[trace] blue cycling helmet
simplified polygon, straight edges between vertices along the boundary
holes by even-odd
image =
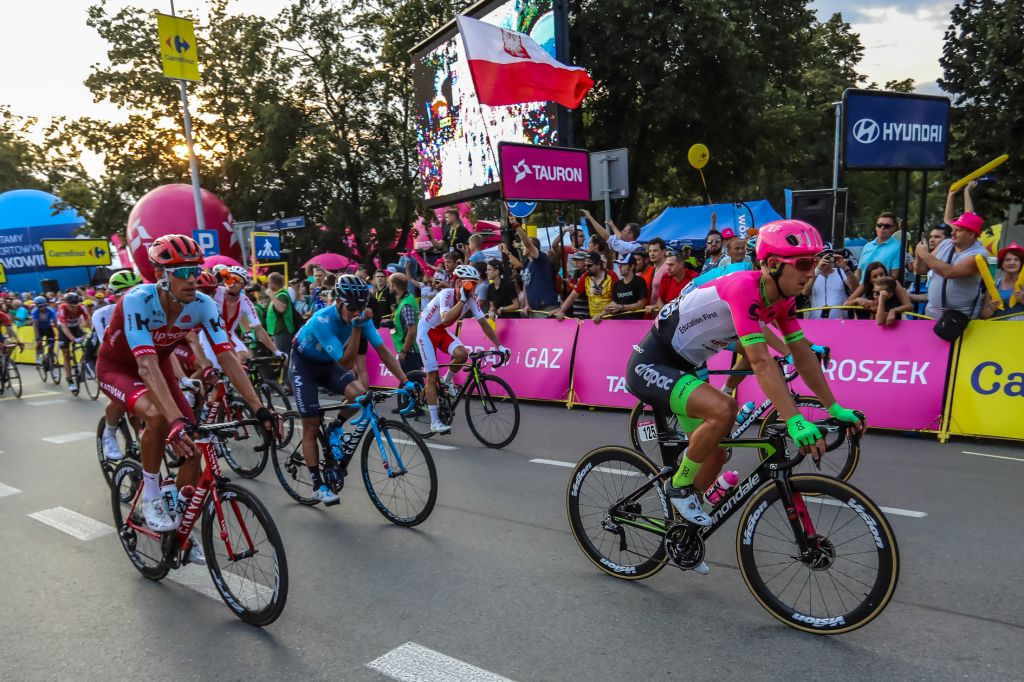
[[[33,302],[37,305],[41,305],[45,304],[47,300],[44,296],[38,296],[33,299]]]
[[[353,312],[357,312],[363,310],[366,306],[370,295],[369,288],[365,281],[354,275],[344,275],[337,280],[333,292],[334,298],[341,301],[347,309]]]

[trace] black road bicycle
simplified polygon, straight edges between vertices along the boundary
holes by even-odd
[[[283,416],[291,412],[292,406],[287,394],[277,381],[266,379],[260,369],[260,364],[264,363],[272,365],[268,374],[278,376],[281,362],[275,355],[265,357],[250,357],[243,365],[250,382],[265,406]],[[295,422],[294,418],[282,418],[282,424],[283,436],[277,440],[277,448],[284,448],[290,444],[294,432]],[[240,395],[231,386],[229,394],[240,399]]]
[[[56,338],[46,338],[46,349],[41,353],[37,353],[37,370],[41,380],[45,383],[48,376],[54,384],[59,386],[62,372],[62,364],[58,360],[55,350],[56,342]],[[37,350],[41,341],[37,340]]]
[[[633,448],[653,460],[657,457],[660,442],[664,439],[682,441],[684,449],[689,437],[679,428],[675,415],[666,415],[664,422],[659,425],[651,408],[639,400],[631,412],[629,420],[629,442]],[[817,468],[809,458],[794,468],[793,474],[814,473],[846,481],[850,480],[859,461],[860,449],[859,439],[847,439],[837,433],[831,433],[826,437],[827,449]],[[776,361],[783,375],[799,411],[807,421],[812,422],[829,418],[828,412],[819,399],[813,396],[798,395],[792,387],[792,381],[798,377],[795,367],[790,366],[782,357],[775,357]],[[765,440],[769,426],[785,422],[767,396],[741,423],[736,424],[730,437],[738,438],[758,420],[762,419],[756,437]],[[748,376],[754,375],[751,370],[712,370],[708,374],[729,376],[733,375]],[[786,449],[791,452],[797,449],[786,433]],[[830,358],[827,346],[823,354],[818,355],[826,365]],[[759,453],[762,460],[768,456],[767,450],[761,449]]]
[[[13,343],[5,343],[0,348],[0,396],[8,392],[14,397],[21,397],[22,393],[22,386],[20,374],[16,364],[10,356],[14,349],[18,346]]]
[[[711,509],[712,525],[701,528],[682,519],[664,495],[661,484],[675,472],[680,442],[662,444],[662,469],[638,452],[621,446],[604,446],[585,455],[574,468],[567,490],[567,510],[571,529],[581,549],[599,569],[619,579],[638,580],[653,576],[670,561],[683,570],[697,568],[705,557],[705,542],[741,509],[736,541],[739,570],[754,597],[772,615],[789,626],[811,633],[839,635],[869,624],[886,607],[897,588],[900,558],[895,536],[884,514],[866,495],[846,482],[818,475],[792,475],[792,471],[804,458],[803,453],[786,454],[785,423],[768,425],[764,438],[723,440],[722,446],[762,448],[770,453],[742,482],[733,488]],[[833,419],[814,422],[820,429],[845,433],[845,425]]]
[[[474,436],[487,447],[502,448],[510,444],[517,434],[520,422],[520,413],[518,401],[510,386],[497,375],[483,373],[481,365],[483,359],[489,356],[503,357],[501,351],[477,351],[469,354],[470,365],[444,364],[439,367],[464,367],[463,371],[470,375],[462,385],[458,386],[456,394],[452,397],[439,382],[436,388],[438,397],[438,417],[444,424],[451,426],[459,401],[466,397],[465,409],[467,421]],[[431,430],[431,420],[425,390],[421,390],[415,402],[415,409],[402,416],[405,423],[425,439],[436,435]],[[426,385],[426,374],[420,370],[407,373],[408,380],[421,387]]]

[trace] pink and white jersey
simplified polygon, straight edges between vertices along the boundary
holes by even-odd
[[[231,298],[221,286],[218,290],[219,297],[214,297],[215,302],[219,303],[224,328],[230,336],[238,327],[243,316],[247,319],[252,329],[261,326],[257,313],[249,297],[241,293],[236,296],[237,305],[233,315],[229,317],[228,303]]]
[[[698,368],[714,355],[738,340],[744,346],[767,342],[762,329],[763,324],[776,323],[783,336],[783,341],[788,344],[803,337],[796,315],[796,300],[783,298],[770,305],[765,299],[761,271],[740,271],[717,278],[700,286],[689,294],[677,298],[662,309],[654,324],[654,330],[659,339],[670,344],[677,354]]]
[[[444,289],[438,293],[422,311],[420,315],[419,326],[431,329],[439,327],[446,327],[457,322],[457,318],[448,324],[442,324],[442,316],[456,305],[459,299],[459,291],[455,289]],[[469,294],[463,310],[468,310],[478,319],[484,318],[484,314],[475,295]]]

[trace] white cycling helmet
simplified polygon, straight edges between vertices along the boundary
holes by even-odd
[[[250,275],[249,270],[241,266],[227,266],[227,271],[240,278],[247,284],[250,280]]]
[[[480,281],[480,276],[479,271],[473,266],[463,264],[456,267],[454,271],[454,275],[457,279]]]

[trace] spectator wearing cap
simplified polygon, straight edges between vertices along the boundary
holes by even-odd
[[[1003,310],[997,310],[987,291],[986,291],[980,315],[981,320],[995,317],[1001,320],[1024,321],[1024,290],[1014,291],[1024,263],[1024,248],[1014,242],[998,252],[998,267],[1003,273],[1002,277],[996,281],[996,286],[1003,304]]]
[[[649,258],[647,247],[643,245],[632,253],[636,259],[636,267],[634,273],[637,277],[642,278],[646,284],[649,293],[651,286],[651,280],[654,271]]]
[[[598,252],[588,252],[586,264],[587,268],[587,274],[581,277],[573,290],[563,303],[556,314],[557,321],[562,321],[567,311],[571,309],[576,299],[582,294],[587,295],[590,318],[600,315],[612,300],[612,287],[618,279],[614,272],[607,271],[604,264],[604,259]]]
[[[892,277],[896,277],[899,271],[901,246],[900,241],[892,238],[897,228],[897,216],[890,212],[883,212],[875,222],[876,239],[865,244],[861,251],[860,262],[865,263],[881,262]],[[858,281],[864,282],[864,271],[858,270]]]
[[[965,190],[965,207],[967,211],[955,220],[951,220],[954,192],[949,193],[946,210],[946,223],[952,227],[951,238],[942,241],[934,251],[930,251],[924,239],[916,248],[915,270],[917,274],[925,274],[930,270],[934,272],[929,289],[925,314],[935,319],[940,317],[944,308],[961,311],[972,319],[977,319],[981,308],[979,304],[982,293],[981,277],[975,257],[979,255],[987,256],[987,251],[978,241],[982,232],[983,219],[972,211],[973,207],[969,194],[969,190]],[[945,291],[946,306],[943,305],[943,291]],[[973,181],[967,188],[974,186]]]
[[[573,290],[576,290],[579,283],[587,273],[589,260],[587,251],[583,250],[578,250],[573,255],[573,262],[576,275],[570,282]],[[571,312],[572,317],[578,319],[590,319],[588,297],[585,287],[581,293],[578,293],[575,299],[572,303]]]
[[[551,265],[547,255],[540,248],[540,241],[535,237],[530,237],[518,222],[510,218],[510,223],[514,225],[523,247],[524,253],[528,261],[522,271],[522,275],[526,293],[527,303],[526,316],[531,317],[547,317],[546,312],[558,309],[558,303],[552,278]]]
[[[611,301],[600,314],[593,317],[595,324],[600,322],[602,316],[614,316],[613,319],[643,319],[648,296],[648,289],[644,279],[636,275],[636,270],[639,266],[635,252],[621,257],[616,262],[622,277],[612,285]]]
[[[659,294],[655,303],[646,307],[646,312],[653,312],[662,308],[677,297],[690,281],[695,278],[696,272],[688,268],[685,260],[677,252],[670,252],[666,261],[667,265],[666,272],[659,286]]]
[[[504,270],[502,262],[497,259],[492,259],[487,264],[486,276],[487,280],[487,291],[484,300],[488,303],[490,316],[494,318],[521,318],[519,301],[515,287],[512,281],[504,276]]]
[[[608,246],[614,251],[618,258],[633,252],[640,247],[638,240],[642,228],[636,223],[629,223],[620,231],[611,220],[606,220],[605,225],[610,231],[596,221],[587,210],[580,211],[594,229],[595,233],[607,242]]]

